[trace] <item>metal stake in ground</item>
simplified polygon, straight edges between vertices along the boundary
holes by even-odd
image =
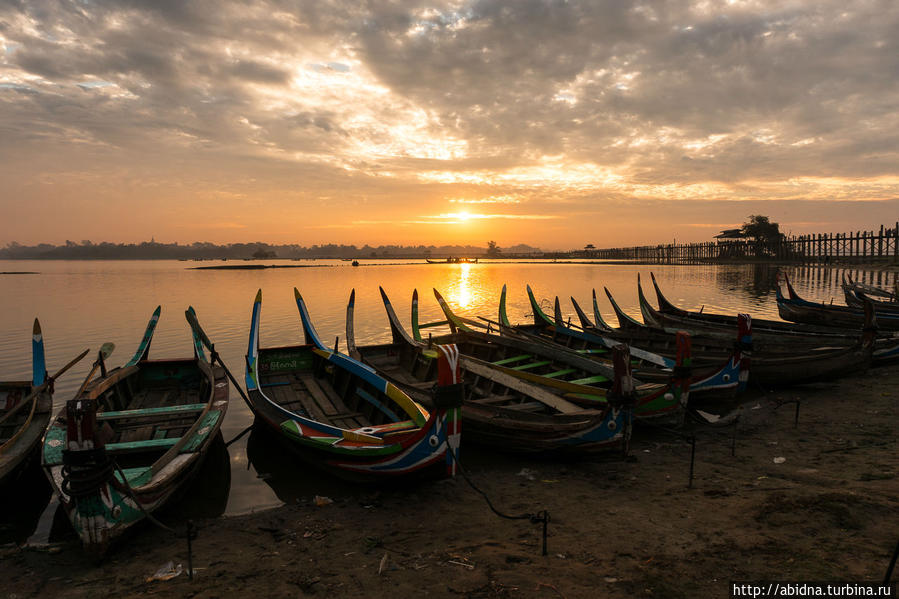
[[[192,541],[196,536],[196,531],[192,520],[188,520],[186,534],[187,539],[188,561],[188,571],[189,579],[193,581],[192,549]]]
[[[691,456],[689,474],[688,489],[692,489],[693,486],[694,470],[695,455],[696,439],[695,435],[690,437],[691,443]]]

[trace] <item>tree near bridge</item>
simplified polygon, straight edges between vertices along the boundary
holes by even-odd
[[[764,215],[750,215],[748,221],[742,225],[742,232],[746,237],[754,240],[755,250],[756,256],[775,255],[780,242],[784,238],[784,234],[780,232],[778,223],[770,221],[769,217]]]

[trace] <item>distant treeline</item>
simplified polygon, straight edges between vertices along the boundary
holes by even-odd
[[[13,242],[0,250],[0,259],[86,259],[175,259],[190,260],[253,259],[306,259],[325,258],[342,259],[403,257],[410,258],[480,257],[487,254],[487,248],[468,245],[462,246],[405,246],[385,245],[374,247],[367,245],[362,246],[329,244],[306,247],[294,244],[276,245],[258,242],[221,245],[204,242],[196,242],[188,245],[160,243],[153,241],[131,244],[95,243],[86,240],[79,243],[67,241],[65,245],[40,244],[28,246]],[[540,254],[542,250],[525,245],[520,245],[509,248],[498,249],[496,257]]]

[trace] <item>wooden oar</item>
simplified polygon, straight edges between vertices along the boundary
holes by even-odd
[[[52,376],[46,379],[46,381],[37,387],[23,400],[13,408],[4,414],[0,420],[0,424],[6,421],[37,397],[41,393],[52,383],[74,365],[86,356],[90,349],[86,349],[79,355],[64,366]]]
[[[102,366],[105,370],[105,360],[113,353],[115,346],[112,342],[107,342],[102,345],[98,353],[98,356],[87,376],[79,388],[74,397],[80,396],[87,386],[98,368]]]

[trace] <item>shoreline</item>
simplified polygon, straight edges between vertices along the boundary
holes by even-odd
[[[635,433],[628,460],[609,455],[585,460],[559,460],[499,455],[462,445],[463,465],[500,511],[513,514],[549,510],[548,556],[541,556],[541,525],[498,518],[461,477],[398,487],[343,487],[296,462],[281,463],[291,476],[305,478],[300,497],[280,493],[284,506],[202,521],[193,547],[194,581],[188,580],[186,540],[147,524],[119,544],[102,564],[94,566],[73,539],[39,548],[0,547],[0,570],[8,591],[20,598],[53,595],[93,597],[98,594],[220,597],[251,593],[280,597],[314,594],[329,596],[363,595],[374,599],[417,596],[514,597],[666,597],[727,596],[730,581],[786,580],[881,581],[896,543],[895,529],[887,525],[899,507],[899,418],[899,366],[891,365],[844,379],[749,396],[736,433],[735,455],[731,456],[732,428],[697,431],[694,487],[687,487],[691,442],[644,427]],[[170,559],[186,571],[169,581],[146,581]],[[793,429],[793,405],[773,410],[773,401],[801,400],[799,426]],[[328,495],[334,502],[316,508],[313,495]],[[262,479],[274,488],[279,484],[274,469]]]

